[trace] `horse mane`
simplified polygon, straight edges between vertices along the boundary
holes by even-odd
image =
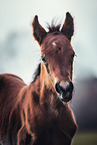
[[[41,70],[41,63],[39,63],[38,66],[35,71],[33,77],[33,81],[31,83],[35,82],[40,74]]]

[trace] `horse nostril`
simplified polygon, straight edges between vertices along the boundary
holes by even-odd
[[[72,92],[74,88],[74,86],[72,82],[70,81],[68,86],[67,89],[68,91]]]
[[[59,83],[56,83],[55,86],[56,91],[57,91],[60,95],[61,91]]]

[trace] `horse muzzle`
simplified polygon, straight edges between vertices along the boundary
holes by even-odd
[[[66,83],[65,82],[65,86],[63,83],[56,83],[55,86],[56,91],[58,94],[60,99],[65,102],[69,102],[72,98],[72,94],[74,87],[72,82],[71,81]]]

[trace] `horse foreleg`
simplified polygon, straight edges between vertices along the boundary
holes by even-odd
[[[18,132],[18,145],[33,145],[33,142],[31,134],[29,134],[25,126],[21,127],[21,128]]]

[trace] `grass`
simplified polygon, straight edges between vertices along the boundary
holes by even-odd
[[[86,133],[80,133],[75,136],[73,143],[73,145],[97,145],[97,132],[91,133],[93,132],[89,133],[88,132]]]

